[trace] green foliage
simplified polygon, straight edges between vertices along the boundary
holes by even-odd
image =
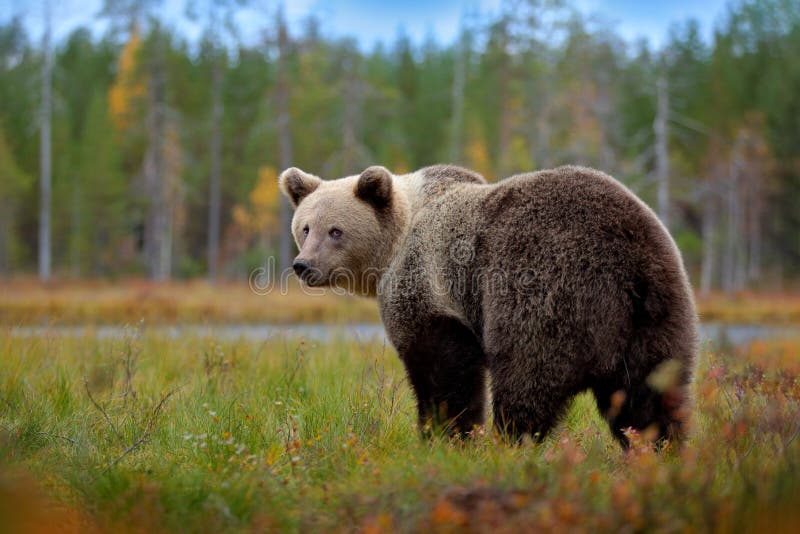
[[[458,44],[414,43],[403,35],[366,53],[351,39],[325,38],[324,21],[311,20],[292,36],[287,58],[293,163],[325,177],[339,177],[379,162],[399,173],[442,161],[472,166],[493,180],[523,171],[573,162],[599,167],[628,184],[649,203],[653,201],[655,82],[661,73],[668,79],[670,184],[675,214],[672,230],[699,238],[705,209],[718,209],[715,234],[726,235],[725,194],[740,137],[766,143],[757,161],[744,163],[757,185],[743,203],[757,206],[760,272],[794,276],[800,261],[800,223],[796,208],[800,192],[797,152],[800,138],[800,14],[795,3],[781,0],[748,0],[729,3],[708,43],[695,20],[675,23],[665,44],[656,51],[646,43],[625,43],[609,28],[576,12],[568,3],[530,0],[483,19],[467,18]],[[196,273],[206,262],[213,70],[222,70],[222,237],[236,233],[233,208],[244,203],[255,186],[259,168],[279,166],[274,38],[244,46],[225,23],[240,5],[236,2],[213,3],[202,39],[190,44],[155,16],[156,1],[108,0],[101,12],[117,31],[97,40],[85,29],[77,29],[56,47],[54,79],[54,259],[62,273],[111,274],[144,266],[141,233],[148,216],[144,166],[154,73],[161,69],[166,83],[163,108],[171,135],[167,149],[180,172],[169,196],[175,272]],[[38,87],[42,53],[33,46],[19,18],[0,24],[0,124],[11,159],[25,177],[38,175]],[[30,270],[35,260],[38,198],[34,186],[15,190],[6,243],[18,243],[7,265]],[[244,274],[246,258],[223,247],[221,254],[225,272]],[[701,248],[684,250],[690,274],[699,271]],[[90,236],[100,219],[110,224],[109,237]],[[463,66],[463,87],[456,83],[458,66]],[[110,117],[99,115],[105,98]],[[204,8],[194,4],[195,15],[205,16]]]
[[[0,128],[0,187],[0,274],[4,274],[20,263],[20,244],[18,240],[19,228],[14,225],[18,219],[17,214],[22,205],[21,199],[24,198],[33,184],[32,178],[20,169],[8,144],[2,128]]]
[[[125,266],[125,258],[108,255],[110,250],[122,250],[124,242],[129,236],[131,206],[126,183],[123,177],[119,148],[114,139],[112,123],[109,119],[107,101],[103,93],[95,93],[91,98],[82,135],[73,187],[72,218],[76,225],[71,234],[72,239],[70,255],[81,273],[106,274]],[[99,226],[96,221],[104,221]]]

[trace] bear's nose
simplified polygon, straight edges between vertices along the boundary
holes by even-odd
[[[310,266],[307,261],[303,260],[295,260],[293,263],[293,269],[296,274],[299,278],[310,268]]]

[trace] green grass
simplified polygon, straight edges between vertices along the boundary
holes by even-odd
[[[760,345],[754,360],[746,349],[732,354],[703,353],[696,388],[696,419],[691,440],[682,450],[655,454],[644,443],[626,455],[616,446],[588,396],[578,396],[559,427],[540,445],[509,446],[487,429],[467,441],[421,440],[416,430],[413,397],[396,354],[382,345],[335,341],[323,345],[294,339],[225,342],[199,337],[168,338],[134,331],[124,340],[13,337],[0,330],[0,526],[0,531],[24,531],[23,525],[45,531],[56,522],[66,531],[233,531],[518,531],[522,529],[698,531],[786,530],[799,523],[800,479],[800,344]]]

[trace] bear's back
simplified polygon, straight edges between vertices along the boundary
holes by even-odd
[[[680,254],[671,237],[651,209],[617,181],[601,172],[581,167],[561,167],[556,169],[512,177],[492,187],[481,203],[481,218],[485,221],[478,261],[486,271],[508,281],[504,291],[492,290],[480,296],[482,301],[491,303],[484,312],[495,316],[494,326],[486,333],[496,339],[509,329],[502,321],[520,322],[515,328],[535,338],[547,335],[579,352],[592,353],[591,347],[605,347],[609,354],[620,354],[634,330],[656,324],[685,332],[687,339],[692,337],[695,317],[693,299]],[[609,356],[592,360],[614,366],[615,359]],[[509,309],[518,310],[512,320],[505,315]]]
[[[649,207],[620,183],[602,172],[582,167],[568,166],[545,171],[514,176],[491,187],[482,200],[479,215],[491,237],[485,236],[493,255],[503,257],[505,248],[519,260],[533,253],[532,261],[580,262],[586,270],[621,269],[629,270],[644,263],[681,267],[682,259],[669,234]]]

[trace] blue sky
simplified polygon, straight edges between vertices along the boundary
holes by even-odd
[[[337,1],[305,0],[288,0],[284,2],[288,20],[296,28],[309,13],[315,13],[322,22],[322,31],[328,35],[356,37],[363,48],[370,49],[376,41],[393,42],[401,28],[415,43],[432,34],[441,43],[451,43],[457,33],[462,14],[469,10],[490,14],[498,12],[503,0],[448,0],[436,1],[414,0],[394,1],[343,0]],[[699,20],[704,36],[710,36],[715,22],[724,11],[728,0],[682,0],[662,1],[622,0],[573,0],[572,4],[584,13],[598,15],[613,26],[619,35],[629,41],[644,37],[657,47],[664,41],[671,23],[693,17]],[[62,38],[78,25],[89,25],[97,34],[104,30],[104,24],[94,20],[94,16],[99,10],[103,0],[51,0],[54,11],[54,18],[57,38]],[[261,30],[268,22],[268,15],[279,3],[267,0],[249,0],[251,6],[241,11],[237,23],[244,40],[252,42],[260,38]],[[32,34],[41,32],[41,0],[0,0],[0,19],[5,20],[16,14],[23,14]],[[190,37],[197,35],[200,28],[183,18],[185,2],[166,0],[160,9],[165,18]]]

